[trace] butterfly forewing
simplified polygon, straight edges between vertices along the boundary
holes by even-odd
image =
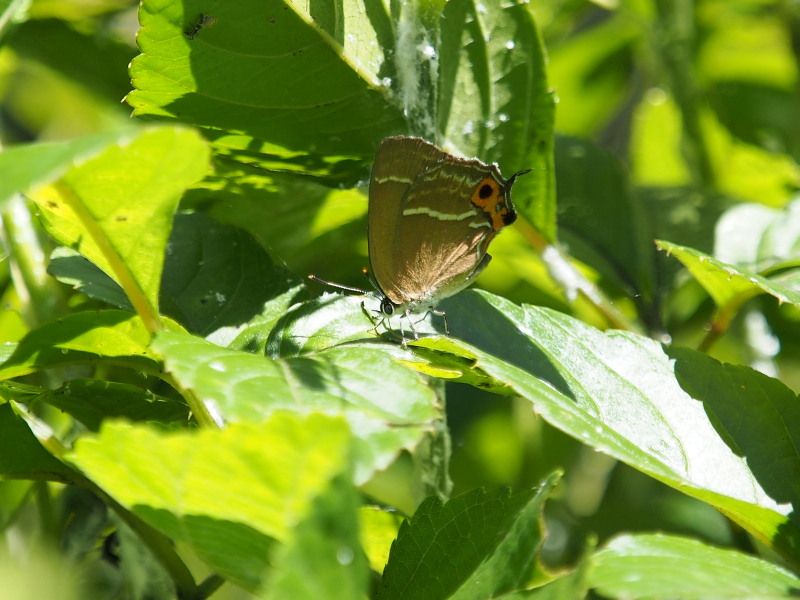
[[[417,138],[401,137],[391,137],[383,140],[379,146],[373,166],[369,190],[368,230],[370,267],[373,278],[384,293],[393,288],[396,259],[393,249],[393,240],[397,239],[397,228],[403,200],[411,186],[420,174],[449,156],[435,146]]]

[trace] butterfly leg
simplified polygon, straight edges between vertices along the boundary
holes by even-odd
[[[434,309],[430,309],[431,313],[442,318],[444,325],[444,329],[446,334],[449,335],[449,331],[448,324],[446,316],[446,312]]]
[[[412,319],[410,310],[406,310],[404,314],[405,318],[408,322],[410,330],[413,335],[414,340],[419,340],[419,336],[414,326],[414,323]],[[401,316],[400,323],[401,334],[404,348],[406,345],[406,340],[403,329],[402,324],[402,318]]]
[[[384,317],[379,320],[374,317],[371,312],[366,309],[364,302],[361,302],[361,307],[362,311],[373,324],[373,330],[375,333],[376,337],[380,337],[380,334],[378,330],[378,326],[384,322]]]

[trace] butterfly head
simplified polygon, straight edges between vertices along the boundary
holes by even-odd
[[[472,204],[478,207],[485,213],[494,232],[498,232],[504,227],[512,224],[518,217],[511,199],[511,187],[517,177],[530,171],[529,169],[514,174],[509,179],[505,180],[497,173],[492,172],[479,182],[474,189],[471,199]]]

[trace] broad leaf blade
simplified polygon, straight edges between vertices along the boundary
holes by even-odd
[[[588,584],[606,597],[647,598],[664,597],[687,598],[752,598],[793,596],[800,587],[800,579],[773,563],[735,551],[712,547],[694,539],[658,534],[648,535],[620,535],[593,555],[588,573]]]
[[[528,588],[533,582],[539,558],[539,552],[545,536],[543,529],[543,509],[560,477],[560,474],[553,474],[545,480],[516,515],[510,528],[503,535],[502,540],[492,553],[471,575],[452,597],[455,600],[481,600],[485,598],[494,598],[504,594]]]
[[[533,169],[515,184],[514,191],[521,210],[547,238],[555,238],[555,196],[553,156],[553,124],[555,116],[555,101],[547,81],[544,50],[530,7],[523,3],[485,3],[472,0],[454,0],[446,4],[441,22],[438,134],[465,156],[476,156],[488,162],[499,162],[507,176],[518,170]]]
[[[206,336],[221,329],[236,330],[262,313],[266,303],[283,294],[288,296],[284,301],[285,308],[299,291],[300,282],[283,267],[275,265],[263,248],[246,232],[238,228],[221,226],[204,215],[177,215],[171,239],[161,289],[163,312],[175,318],[189,330]]]
[[[0,379],[17,377],[37,370],[85,362],[94,362],[101,358],[112,360],[136,368],[157,371],[158,365],[153,354],[148,348],[149,334],[139,318],[129,312],[114,310],[76,313],[46,324],[32,331],[21,340],[10,357],[0,365]]]
[[[168,247],[160,291],[161,312],[180,322],[187,330],[208,336],[214,333],[216,340],[233,338],[244,329],[259,324],[265,319],[274,322],[289,306],[302,289],[299,281],[285,268],[275,265],[266,252],[249,234],[235,227],[221,225],[201,214],[178,214],[175,219]],[[76,253],[64,247],[60,247],[53,253],[48,272],[91,297],[130,311],[131,305],[121,288],[101,270]]]
[[[163,355],[166,368],[181,388],[190,389],[227,422],[261,422],[277,411],[290,411],[303,414],[319,412],[343,416],[350,424],[356,437],[357,483],[364,483],[374,471],[388,467],[401,449],[413,450],[427,432],[433,431],[433,422],[441,416],[434,392],[416,373],[394,362],[389,354],[371,349],[348,347],[335,348],[309,356],[278,360],[222,348],[198,338],[181,334],[164,333],[157,336],[152,347]],[[375,395],[376,388],[383,391]]]
[[[208,170],[208,148],[194,131],[175,128],[153,128],[142,130],[135,138],[108,147],[100,154],[72,169],[55,185],[36,194],[34,198],[39,206],[48,232],[60,243],[76,250],[117,281],[136,307],[136,298],[144,297],[154,312],[158,307],[158,294],[165,251],[174,213],[181,195],[188,186],[202,178]]]
[[[101,301],[114,307],[133,312],[134,309],[125,293],[116,281],[94,264],[75,251],[64,246],[59,246],[51,254],[47,269],[48,273],[63,283],[70,285],[75,289],[89,297]]]
[[[723,262],[697,250],[664,241],[657,241],[658,247],[682,262],[713,299],[720,310],[739,305],[742,301],[760,293],[772,294],[780,303],[789,302],[800,306],[800,293],[778,282],[743,268]]]
[[[559,202],[558,209],[560,238],[568,245],[571,256],[598,270],[603,277],[623,290],[629,291],[634,298],[648,304],[654,301],[657,274],[655,260],[656,254],[649,231],[651,225],[642,208],[641,198],[633,197],[623,162],[591,142],[561,137],[556,140],[556,173]]]
[[[5,403],[0,406],[0,474],[3,478],[12,479],[50,480],[64,482],[70,482],[74,480],[75,472],[57,459],[45,449],[33,433],[24,419],[13,410],[11,403]]]
[[[368,563],[359,542],[357,511],[361,496],[349,480],[339,477],[333,483],[329,491],[315,500],[308,516],[295,527],[291,541],[280,548],[274,559],[275,565],[265,587],[258,595],[266,600],[338,600],[342,598],[362,598],[368,587]]]
[[[791,546],[799,537],[797,525],[786,517],[797,500],[797,490],[781,487],[777,494],[770,470],[754,470],[741,455],[739,447],[731,444],[735,431],[723,436],[707,405],[690,396],[681,386],[672,361],[659,344],[647,338],[624,332],[601,332],[560,313],[537,307],[519,307],[486,293],[467,291],[446,305],[451,331],[482,346],[483,350],[446,340],[428,344],[442,351],[446,349],[475,361],[476,366],[506,385],[508,392],[531,399],[535,411],[551,424],[600,451],[609,454],[683,492],[710,503],[785,554],[791,555]],[[792,418],[791,404],[782,400],[771,407],[776,419],[761,422],[760,436],[786,438],[787,432],[779,420]],[[762,376],[746,369],[748,383],[754,383],[729,400],[738,404],[764,405]],[[770,453],[758,459],[766,461],[796,461],[797,434],[777,448],[762,444],[757,451]],[[778,381],[770,380],[771,393],[784,386]],[[479,325],[474,322],[473,315],[482,314]]]
[[[247,147],[258,146],[261,140],[275,144],[272,155],[311,151],[336,157],[369,157],[381,137],[405,128],[400,110],[390,103],[381,79],[384,56],[362,13],[356,18],[357,5],[352,2],[338,3],[338,9],[347,4],[346,12],[310,5],[311,16],[300,3],[277,0],[205,3],[194,0],[178,3],[165,0],[148,0],[141,5],[138,41],[143,53],[132,62],[131,74],[136,90],[127,96],[135,114],[179,118],[185,122],[224,130],[251,139]],[[366,17],[387,20],[383,3],[365,2]],[[185,33],[198,25],[201,14],[214,19],[213,24],[198,29],[191,40]],[[321,17],[321,25],[312,21],[312,17]],[[241,138],[234,146],[246,147]]]
[[[797,395],[782,382],[745,366],[722,363],[706,355],[679,347],[666,347],[667,354],[675,359],[674,368],[676,379],[690,396],[700,402],[718,434],[736,454],[746,459],[748,467],[771,498],[781,503],[796,503],[800,497],[800,409]]]
[[[318,298],[294,307],[276,324],[269,337],[266,349],[268,355],[275,358],[297,356],[325,349],[349,341],[373,339],[376,334],[376,325],[380,320],[379,305],[375,296],[344,296],[337,294],[326,294]]]
[[[537,514],[552,485],[552,480],[540,493],[528,492],[512,496],[505,490],[489,492],[474,490],[461,495],[444,504],[434,495],[422,503],[410,520],[404,522],[393,545],[378,596],[380,600],[415,598],[430,600],[452,598],[485,598],[497,591],[515,587],[520,581],[505,580],[509,574],[496,563],[489,566],[480,574],[486,577],[486,581],[479,581],[478,568],[496,553],[504,554],[497,546],[506,539],[517,519],[530,526],[530,518]],[[520,569],[514,576],[524,579],[532,553],[524,552],[525,556],[515,556],[507,566],[512,570]],[[530,541],[535,546],[539,539],[534,531],[517,531],[522,535],[532,535]],[[514,554],[513,545],[520,540],[507,540],[510,544],[504,551]],[[521,558],[527,567],[516,562]],[[479,595],[472,595],[472,588],[476,586],[475,592]],[[470,576],[474,579],[470,586]]]
[[[82,423],[90,431],[99,431],[102,422],[107,419],[122,418],[132,421],[148,421],[161,424],[187,424],[190,417],[188,406],[178,401],[155,397],[152,393],[135,386],[92,379],[76,379],[66,383],[60,388],[43,393],[37,399],[63,411]]]
[[[146,426],[112,423],[104,425],[99,435],[80,438],[68,459],[120,503],[174,539],[190,544],[210,566],[225,576],[253,591],[263,586],[275,540],[286,541],[293,539],[295,527],[313,512],[315,499],[327,493],[336,476],[349,474],[349,432],[341,419],[315,415],[304,418],[283,413],[261,423],[232,425],[223,430],[165,433]]]
[[[131,131],[103,133],[62,142],[28,144],[5,148],[0,155],[0,207],[15,194],[33,190],[59,178],[73,165],[98,154],[109,144],[118,142],[135,134]]]

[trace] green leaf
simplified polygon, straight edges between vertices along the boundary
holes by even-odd
[[[349,341],[372,339],[376,334],[376,325],[381,320],[377,298],[373,296],[349,296],[338,294],[325,294],[315,299],[293,307],[285,316],[278,321],[270,334],[266,349],[268,355],[274,358],[297,356],[325,349]],[[375,321],[370,320],[374,315]]]
[[[336,479],[328,492],[314,501],[310,514],[295,527],[291,542],[282,546],[274,558],[275,566],[265,587],[258,595],[266,600],[282,600],[289,598],[296,600],[337,600],[343,598],[362,598],[368,587],[368,563],[359,542],[357,511],[361,497],[350,481],[341,477]]]
[[[234,338],[243,327],[251,328],[262,324],[264,316],[270,324],[284,313],[302,288],[299,281],[284,268],[275,265],[261,246],[247,233],[235,227],[224,227],[202,214],[178,214],[175,219],[169,242],[160,291],[161,312],[180,322],[186,329],[207,336],[215,332],[215,340]],[[72,285],[90,297],[131,311],[131,305],[121,288],[108,276],[81,256],[61,246],[54,252],[48,270],[61,281]],[[269,302],[269,310],[264,314]]]
[[[561,475],[555,474],[547,478],[531,495],[527,503],[514,517],[513,523],[508,531],[503,533],[502,540],[489,557],[472,573],[468,579],[451,598],[455,600],[481,600],[485,598],[493,598],[511,592],[528,588],[532,583],[537,570],[540,550],[545,537],[543,529],[543,516],[544,504],[549,498]]]
[[[53,322],[45,324],[26,335],[19,343],[10,357],[0,365],[0,379],[7,379],[42,369],[84,362],[95,362],[102,357],[138,369],[157,371],[158,365],[148,347],[150,337],[139,318],[129,312],[114,310],[75,313]]]
[[[33,433],[24,419],[14,411],[10,403],[0,404],[0,477],[12,479],[42,479],[63,482],[69,482],[74,481],[75,475],[74,471],[58,460],[44,448]]]
[[[381,600],[413,598],[429,600],[451,598],[486,598],[498,591],[506,591],[519,585],[530,575],[533,551],[540,541],[539,528],[535,523],[540,514],[543,502],[553,485],[553,479],[539,489],[511,496],[507,490],[486,491],[474,489],[443,504],[438,497],[432,496],[422,503],[410,520],[404,522],[393,545],[377,597]],[[516,536],[531,536],[527,541]]]
[[[250,235],[238,228],[221,226],[203,214],[178,215],[175,221],[162,281],[161,294],[163,312],[174,318],[189,330],[205,336],[222,329],[235,330],[261,314],[267,302],[283,295],[282,308],[287,308],[300,289],[300,282],[283,267],[275,265],[263,248]]]
[[[515,196],[520,209],[548,239],[555,238],[555,193],[552,137],[555,108],[554,98],[547,81],[544,50],[531,10],[525,3],[483,3],[472,0],[454,0],[445,5],[441,21],[440,68],[437,132],[441,140],[453,144],[464,156],[477,156],[488,162],[499,161],[507,174],[524,169],[533,170],[514,185]]]
[[[237,168],[225,162],[217,165],[215,174],[202,182],[203,189],[191,190],[186,197],[201,208],[211,200],[214,204],[209,214],[220,222],[238,226],[248,231],[268,249],[272,255],[278,255],[296,273],[314,272],[327,279],[340,280],[344,277],[360,276],[360,268],[366,265],[367,197],[365,189],[332,189],[317,182],[280,173],[270,173],[268,177],[245,167]],[[368,172],[365,165],[361,177]]]
[[[586,582],[586,573],[588,569],[588,561],[582,561],[576,570],[565,573],[561,573],[545,584],[535,588],[502,596],[502,600],[583,600],[587,599],[588,589]]]
[[[76,250],[112,277],[123,289],[144,319],[158,309],[158,293],[167,242],[178,201],[184,189],[204,176],[208,168],[208,147],[194,131],[176,128],[152,128],[141,130],[137,136],[107,147],[102,153],[71,169],[57,184],[34,195],[49,234],[60,243]],[[145,301],[150,307],[140,306]]]
[[[701,284],[717,305],[720,311],[731,312],[747,299],[761,293],[772,294],[780,303],[789,302],[800,306],[800,293],[768,278],[742,268],[723,262],[697,250],[660,240],[656,242],[660,250],[666,251],[670,256],[674,256],[684,264],[696,280]]]
[[[745,366],[722,363],[704,354],[679,347],[664,347],[667,354],[675,360],[674,368],[676,379],[684,390],[703,405],[704,409],[719,435],[734,453],[746,460],[748,468],[771,498],[782,504],[797,504],[800,500],[800,406],[797,395],[782,382]]]
[[[118,131],[103,133],[63,142],[52,142],[20,145],[4,149],[0,154],[0,172],[3,176],[0,180],[0,208],[16,194],[32,191],[61,177],[74,165],[98,154],[109,145],[131,137],[132,131]]]
[[[597,145],[574,138],[559,137],[556,141],[556,172],[559,201],[558,210],[561,239],[568,245],[571,255],[598,270],[605,278],[626,290],[633,290],[632,296],[643,294],[650,301],[655,293],[655,251],[648,231],[649,225],[638,198],[633,199],[624,165],[610,153],[603,150]]]
[[[150,392],[131,385],[91,379],[76,379],[65,383],[62,387],[41,394],[38,399],[67,413],[79,421],[91,431],[99,431],[102,421],[111,418],[124,418],[131,421],[149,421],[162,424],[169,423],[188,423],[190,415],[187,406],[180,402],[156,397]]]
[[[396,537],[403,518],[396,510],[383,509],[376,506],[362,506],[359,511],[361,544],[368,558],[371,569],[378,573],[382,573],[388,560],[391,545]]]
[[[660,534],[619,535],[592,556],[588,579],[590,585],[604,596],[619,598],[661,598],[665,597],[686,598],[737,598],[786,597],[794,595],[800,585],[800,579],[775,564],[735,551],[716,548],[692,539]]]
[[[384,3],[373,0],[339,0],[328,7],[276,0],[264,3],[252,0],[211,7],[195,0],[181,4],[153,0],[142,3],[139,41],[143,54],[134,60],[131,71],[136,90],[127,97],[137,115],[179,119],[205,128],[219,154],[238,163],[263,169],[311,174],[325,181],[352,184],[364,175],[379,140],[388,135],[412,131],[467,156],[502,162],[507,173],[532,167],[533,171],[517,185],[520,208],[548,238],[555,237],[555,210],[552,147],[554,100],[546,80],[544,52],[530,9],[522,3],[499,7],[460,0],[429,10],[414,3],[396,7],[390,16]]]
[[[387,12],[382,2],[337,2],[336,8],[273,0],[207,4],[194,0],[177,3],[167,0],[148,0],[140,8],[141,28],[136,38],[143,53],[132,62],[131,73],[135,89],[127,98],[135,114],[179,118],[184,122],[225,130],[239,136],[231,145],[240,148],[260,147],[264,140],[272,143],[272,156],[297,154],[288,151],[312,152],[330,155],[334,163],[343,158],[370,157],[379,139],[405,127],[400,109],[391,103],[383,83],[385,56],[371,23],[383,23],[380,36],[390,35]],[[198,29],[192,39],[186,35],[198,25],[202,13],[214,22]],[[390,49],[392,40],[381,39]]]
[[[98,267],[75,251],[64,246],[59,246],[50,254],[50,261],[47,267],[48,273],[63,283],[69,285],[90,298],[102,301],[114,307],[133,312],[133,307],[122,288],[108,275]]]
[[[263,586],[275,540],[290,541],[296,536],[295,528],[315,511],[315,499],[329,492],[334,479],[350,471],[349,433],[343,421],[318,414],[302,417],[283,412],[257,424],[232,424],[223,430],[206,429],[192,432],[164,433],[145,426],[120,423],[105,423],[98,436],[86,436],[78,440],[68,459],[123,506],[173,538],[191,545],[204,561],[224,576],[253,591]]]
[[[388,467],[401,449],[412,450],[427,432],[432,431],[434,421],[441,416],[434,392],[416,373],[396,363],[389,354],[371,348],[337,347],[309,356],[278,360],[223,348],[189,335],[163,333],[156,337],[152,347],[163,355],[165,368],[181,388],[190,390],[226,422],[261,422],[277,411],[291,411],[301,414],[318,412],[345,417],[354,432],[357,469],[356,481],[363,484],[374,471]]]
[[[448,314],[451,332],[476,346],[453,340],[424,340],[425,345],[472,359],[476,367],[506,386],[507,393],[519,395],[530,400],[536,413],[571,436],[687,494],[708,502],[787,556],[792,556],[792,546],[800,537],[796,524],[787,517],[796,498],[786,498],[784,489],[776,496],[771,471],[754,471],[719,432],[716,418],[710,417],[711,407],[691,397],[679,384],[672,361],[659,344],[648,338],[625,332],[604,333],[560,313],[537,307],[520,307],[484,292],[466,291],[441,304]],[[733,399],[766,407],[763,397],[764,383],[748,369],[750,385]],[[758,422],[769,429],[758,429],[750,435],[787,437],[785,428],[777,426],[781,418],[792,419],[792,413],[782,412],[780,418]],[[758,457],[782,465],[795,442],[789,440],[769,449],[779,454]],[[769,389],[785,387],[780,382],[770,380]],[[478,324],[472,316],[481,314]],[[788,410],[783,399],[781,411]]]

